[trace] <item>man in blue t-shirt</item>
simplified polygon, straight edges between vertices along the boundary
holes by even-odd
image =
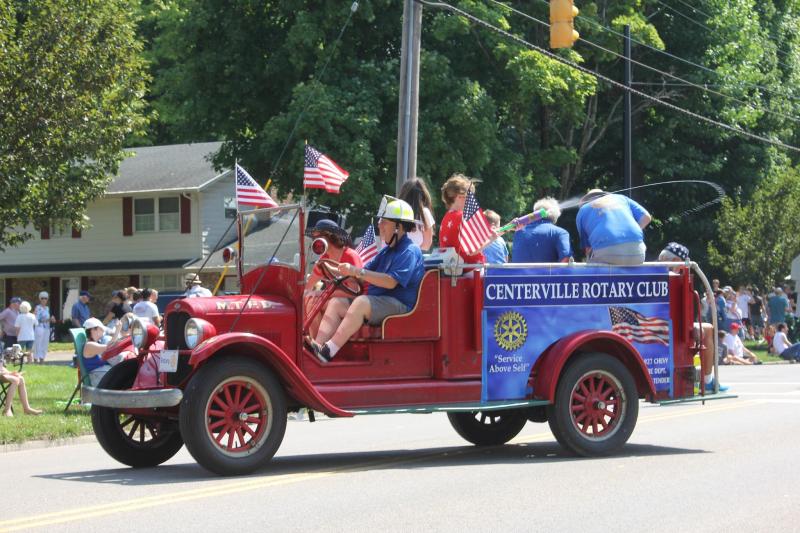
[[[424,265],[421,249],[406,235],[415,225],[413,210],[409,204],[401,200],[391,200],[379,214],[379,236],[386,245],[364,268],[358,268],[348,263],[339,263],[339,273],[345,276],[353,276],[369,283],[368,294],[359,296],[351,301],[347,298],[334,298],[329,302],[315,339],[305,339],[307,347],[323,363],[328,363],[366,320],[371,325],[380,325],[386,317],[409,312],[416,303],[418,289],[424,273]]]
[[[555,199],[547,197],[537,201],[533,207],[533,212],[540,212],[543,208],[547,213],[547,217],[531,223],[515,232],[513,242],[512,263],[537,263],[568,262],[572,254],[570,240],[568,231],[555,225],[561,213],[560,207]]]
[[[91,311],[87,303],[91,300],[91,294],[85,290],[80,290],[78,301],[73,304],[71,311],[71,319],[74,327],[78,328],[82,327],[83,323],[91,317]]]
[[[626,196],[607,193],[599,189],[592,189],[580,201],[581,205],[576,221],[580,237],[581,246],[584,250],[588,261],[593,262],[627,266],[644,263],[646,248],[643,241],[643,229],[651,222],[651,216],[641,205]]]
[[[789,301],[784,292],[780,287],[776,287],[773,292],[768,296],[768,317],[770,325],[776,325],[785,321],[786,312],[791,310]]]

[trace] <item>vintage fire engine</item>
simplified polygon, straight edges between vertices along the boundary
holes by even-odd
[[[694,356],[700,348],[693,327],[700,303],[692,280],[707,281],[695,264],[646,264],[641,267],[617,268],[578,264],[489,266],[468,270],[446,252],[430,256],[415,307],[407,314],[386,318],[380,327],[364,326],[329,364],[322,364],[302,346],[302,334],[334,289],[357,294],[362,288],[352,279],[338,277],[324,260],[321,265],[329,284],[316,305],[304,308],[304,285],[308,268],[303,208],[296,206],[240,214],[238,252],[225,251],[226,260],[232,257],[239,270],[241,294],[175,300],[165,310],[164,331],[141,321],[133,323],[131,336],[108,349],[105,358],[130,349],[137,356],[111,368],[96,388],[84,387],[83,400],[90,403],[94,431],[103,448],[118,461],[134,467],[155,466],[169,459],[184,445],[204,468],[222,475],[244,474],[267,464],[280,446],[287,424],[287,413],[303,408],[332,417],[349,417],[363,414],[445,412],[457,433],[475,445],[502,445],[516,436],[527,422],[548,422],[558,442],[574,453],[591,457],[617,452],[630,437],[636,423],[640,398],[653,403],[718,398],[719,394],[696,396]]]

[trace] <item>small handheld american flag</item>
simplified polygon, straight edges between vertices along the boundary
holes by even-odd
[[[609,307],[609,312],[613,331],[629,341],[645,344],[657,344],[669,345],[669,324],[666,320],[656,317],[647,317],[636,311],[625,307]]]
[[[250,175],[236,163],[235,167],[236,191],[237,204],[242,205],[254,206],[261,208],[267,208],[278,207],[278,205]]]
[[[459,233],[459,238],[462,248],[467,255],[472,255],[478,253],[486,242],[494,238],[495,234],[492,230],[472,191],[468,191],[463,211],[462,222]]]
[[[329,193],[339,194],[342,183],[349,177],[349,173],[341,168],[332,160],[314,148],[309,145],[305,145],[304,182],[304,188],[317,188],[324,189]]]
[[[373,225],[370,224],[364,234],[359,244],[356,248],[356,251],[362,259],[362,264],[366,264],[378,253]]]

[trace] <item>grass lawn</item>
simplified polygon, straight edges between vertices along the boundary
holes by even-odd
[[[776,355],[767,353],[767,347],[766,343],[759,343],[755,341],[745,341],[744,346],[754,353],[761,361],[765,363],[774,362],[780,362],[785,361]]]
[[[23,371],[32,407],[41,409],[45,412],[39,416],[24,415],[17,395],[14,401],[15,417],[0,417],[0,444],[18,443],[29,440],[56,439],[84,435],[92,432],[90,417],[86,409],[74,404],[65,415],[63,412],[66,401],[72,393],[77,381],[76,370],[65,365],[25,365]]]

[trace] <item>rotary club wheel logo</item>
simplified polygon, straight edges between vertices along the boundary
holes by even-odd
[[[507,351],[512,351],[521,347],[524,343],[527,337],[527,324],[524,318],[520,313],[513,311],[509,311],[502,314],[496,319],[494,327],[494,337],[499,347]]]

